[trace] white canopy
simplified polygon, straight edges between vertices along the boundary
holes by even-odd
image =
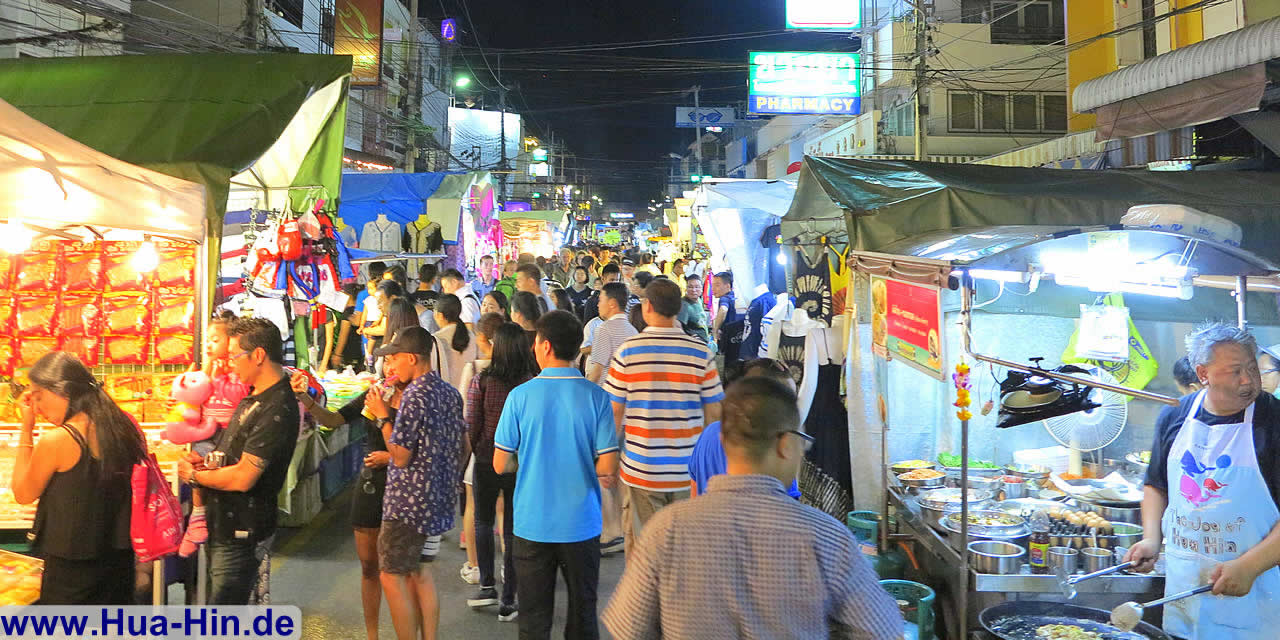
[[[693,205],[693,212],[715,257],[724,260],[733,274],[738,306],[744,308],[766,283],[767,273],[766,252],[760,243],[761,235],[766,228],[779,222],[790,206],[796,190],[796,182],[792,180],[740,180],[722,179],[705,182],[698,188]]]
[[[169,237],[198,241],[204,239],[205,191],[203,186],[136,166],[106,155],[67,137],[0,100],[0,195],[0,220],[20,220],[44,227],[55,228],[79,225],[150,232]]]

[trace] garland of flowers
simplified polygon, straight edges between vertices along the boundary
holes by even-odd
[[[962,421],[966,421],[972,418],[972,414],[968,408],[971,403],[971,392],[970,367],[962,360],[955,368],[956,373],[952,375],[953,380],[956,390],[956,401],[952,404],[960,409],[956,415]]]

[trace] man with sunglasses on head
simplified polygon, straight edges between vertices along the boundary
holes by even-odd
[[[251,394],[240,401],[213,452],[202,461],[187,459],[179,461],[179,477],[185,482],[204,489],[208,506],[209,604],[246,605],[258,578],[260,563],[269,551],[277,523],[277,495],[283,485],[298,436],[300,419],[299,406],[283,366],[283,343],[279,329],[269,321],[258,317],[237,320],[229,329],[229,366],[242,382],[252,388]]]
[[[833,517],[789,497],[783,487],[796,478],[809,438],[802,430],[795,392],[771,377],[746,377],[730,386],[724,398],[721,437],[727,459],[728,474],[711,478],[703,497],[674,504],[658,512],[645,528],[628,559],[626,570],[601,619],[617,640],[669,638],[765,638],[780,639],[839,638],[886,640],[902,638],[903,620],[894,601],[879,585],[878,577],[861,554],[853,534]]]

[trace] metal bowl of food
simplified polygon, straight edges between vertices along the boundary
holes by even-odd
[[[1125,456],[1125,461],[1132,473],[1145,477],[1150,463],[1151,451],[1145,449],[1144,451],[1132,452]]]
[[[986,506],[986,501],[990,500],[992,496],[991,492],[974,489],[970,489],[964,494],[959,489],[951,488],[941,488],[921,491],[916,500],[921,509],[922,517],[926,523],[938,530],[946,532],[940,523],[941,518],[948,512],[960,509],[962,497],[968,502],[970,509],[977,510],[981,507]]]
[[[945,479],[945,473],[933,469],[917,469],[897,475],[897,479],[905,486],[916,488],[932,488],[941,487]]]
[[[890,466],[891,472],[896,476],[916,470],[923,469],[935,469],[937,465],[935,463],[920,459],[906,460],[894,463]]]
[[[1033,483],[1037,487],[1043,487],[1048,480],[1052,470],[1046,466],[1027,464],[1012,464],[1005,467],[1005,472],[1010,475],[1022,477]]]
[[[1130,547],[1143,539],[1144,530],[1142,526],[1136,524],[1121,522],[1112,522],[1111,527],[1115,546],[1126,547]]]
[[[968,540],[972,541],[977,540],[990,540],[1006,542],[1025,548],[1029,540],[1031,529],[1021,517],[994,510],[979,510],[969,512]],[[953,511],[946,514],[940,522],[946,532],[949,544],[958,551],[963,551],[960,512]]]
[[[1020,572],[1022,564],[1027,553],[1025,549],[1013,543],[1000,540],[976,540],[968,544],[970,565],[980,573],[1003,575],[1014,575]]]
[[[1141,525],[1141,510],[1140,503],[1115,503],[1087,501],[1076,497],[1076,502],[1082,510],[1095,512],[1105,519],[1114,523],[1125,523]]]
[[[968,479],[968,484],[969,488],[977,489],[991,492],[993,496],[997,495],[1003,486],[1003,482],[1000,478],[1000,476],[990,477],[978,475],[976,476],[971,474]]]

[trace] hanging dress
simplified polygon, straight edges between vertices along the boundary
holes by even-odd
[[[828,254],[824,246],[816,260],[810,261],[804,250],[797,247],[795,254],[795,284],[793,292],[796,299],[796,308],[806,310],[810,317],[830,325],[833,312],[831,278]]]
[[[846,306],[846,301],[851,280],[851,271],[848,267],[847,260],[849,250],[847,246],[845,251],[830,259],[830,286],[832,294],[832,307],[833,315],[840,315],[844,313]]]

